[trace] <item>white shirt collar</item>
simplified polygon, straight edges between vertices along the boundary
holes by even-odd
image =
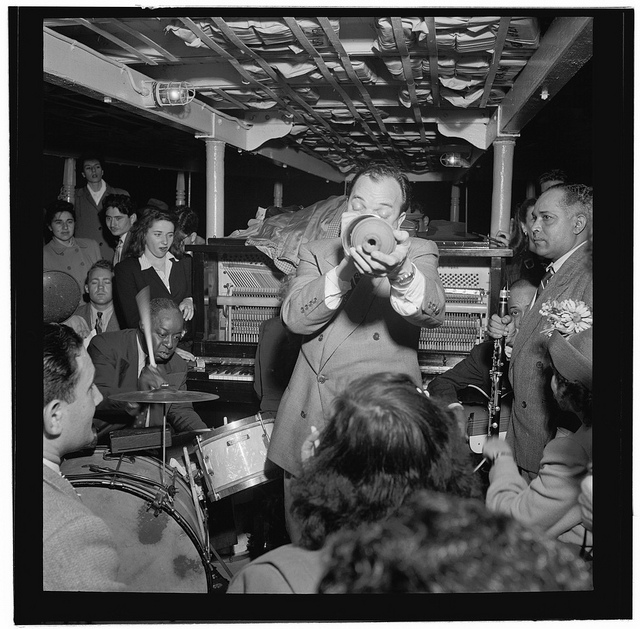
[[[139,256],[139,261],[141,266],[141,270],[145,270],[151,268],[155,268],[147,257],[144,251],[140,257]],[[165,271],[167,268],[167,263],[177,261],[173,254],[169,253],[165,256]]]
[[[57,473],[62,476],[59,465],[43,457],[43,464],[45,465]]]
[[[584,241],[569,251],[554,262],[553,262],[546,267],[546,271],[552,268],[554,273],[558,272],[561,267],[566,261],[577,249],[586,244],[587,241]]]
[[[96,203],[97,204],[102,197],[106,190],[107,185],[105,181],[101,179],[101,185],[98,191],[94,191],[91,187],[87,186],[87,188]]]

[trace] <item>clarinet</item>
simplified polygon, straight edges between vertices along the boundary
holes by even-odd
[[[503,381],[505,361],[505,336],[494,340],[492,366],[490,371],[491,383],[491,391],[488,403],[488,436],[498,436],[500,423],[500,410],[501,398],[503,391]],[[508,301],[509,291],[506,287],[500,290],[499,298],[498,315],[502,317],[508,314]]]

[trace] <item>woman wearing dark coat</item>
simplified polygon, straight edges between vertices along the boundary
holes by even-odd
[[[177,227],[177,217],[173,212],[153,206],[145,206],[137,212],[139,218],[132,228],[131,241],[125,259],[116,265],[114,279],[116,313],[123,328],[138,328],[139,314],[135,296],[147,285],[150,290],[150,299],[159,298],[169,298],[178,306],[187,322],[193,318],[194,310],[192,293],[191,258],[182,254],[173,238]]]

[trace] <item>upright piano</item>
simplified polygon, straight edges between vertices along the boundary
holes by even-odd
[[[254,366],[260,323],[279,314],[281,285],[284,275],[269,257],[256,248],[245,244],[243,239],[222,238],[211,239],[207,245],[192,245],[186,248],[193,254],[195,321],[195,339],[192,351],[198,359],[188,374],[188,389],[212,392],[220,396],[219,402],[229,421],[256,413],[260,408],[254,388]],[[513,254],[510,249],[492,248],[486,242],[453,241],[437,242],[440,253],[439,273],[445,290],[447,303],[444,325],[433,329],[422,328],[418,355],[424,383],[463,360],[475,345],[483,340],[488,317],[497,310],[498,298],[504,275],[504,260]]]

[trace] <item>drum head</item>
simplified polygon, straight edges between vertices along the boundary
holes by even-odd
[[[105,458],[106,448],[97,448],[94,453],[84,456],[73,456],[62,462],[61,471],[75,488],[83,503],[106,522],[112,531],[120,559],[119,580],[127,584],[127,590],[137,592],[210,592],[212,587],[213,571],[204,553],[204,544],[200,537],[196,511],[201,505],[194,505],[189,486],[178,476],[173,484],[176,490],[172,500],[161,488],[161,461],[145,456]],[[165,485],[171,485],[173,471],[165,466]],[[95,472],[96,466],[105,470]]]
[[[80,301],[81,295],[80,287],[75,279],[69,274],[59,271],[45,271],[43,274],[43,317],[44,323],[61,323],[70,317],[76,310]]]

